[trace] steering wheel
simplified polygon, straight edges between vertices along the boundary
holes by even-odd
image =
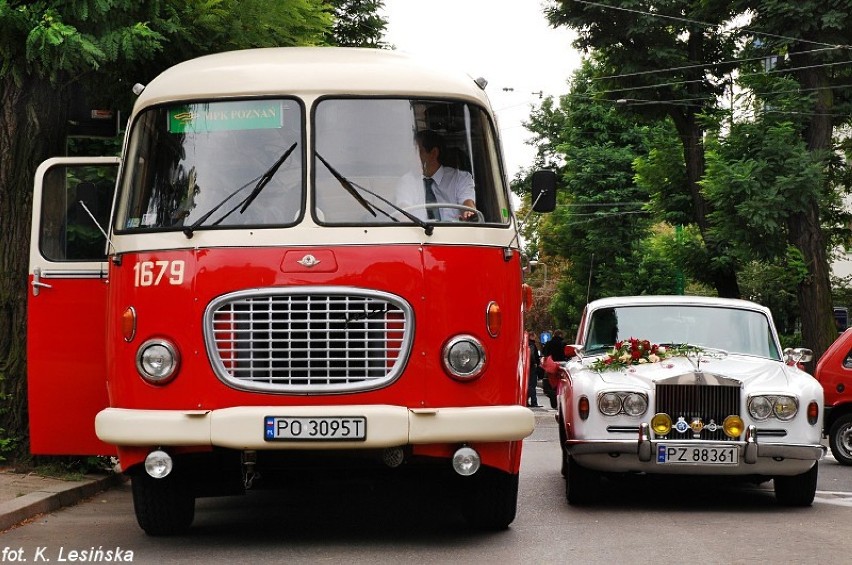
[[[484,215],[480,211],[475,208],[461,204],[447,203],[425,203],[423,204],[418,204],[403,208],[407,212],[411,212],[417,210],[437,210],[449,208],[464,211],[469,211],[475,214],[474,219],[472,218],[465,220],[458,220],[461,221],[485,223]]]

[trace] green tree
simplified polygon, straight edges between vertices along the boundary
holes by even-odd
[[[852,50],[848,40],[852,35],[852,0],[806,0],[781,2],[777,0],[738,0],[732,3],[734,8],[750,14],[751,20],[744,35],[751,40],[749,54],[771,56],[772,69],[744,74],[746,84],[756,92],[755,96],[761,103],[761,120],[767,122],[769,127],[778,127],[778,120],[786,120],[787,133],[798,138],[792,142],[798,150],[797,160],[808,172],[819,167],[820,175],[810,174],[812,184],[802,183],[799,175],[776,177],[779,190],[791,193],[790,184],[798,184],[801,191],[794,195],[795,205],[783,219],[787,243],[805,259],[806,275],[799,280],[796,289],[802,320],[802,334],[806,345],[812,348],[817,359],[836,337],[833,315],[828,249],[832,246],[832,234],[824,229],[837,221],[826,201],[831,201],[843,168],[839,164],[835,137],[839,127],[852,123],[852,91],[848,86],[852,73],[849,61]]]
[[[685,176],[679,192],[689,196],[689,221],[697,226],[704,240],[707,255],[714,258],[724,252],[724,247],[712,239],[709,229],[710,206],[701,191],[699,181],[703,178],[705,162],[703,140],[705,129],[701,116],[714,113],[726,87],[736,44],[733,35],[717,31],[734,15],[729,2],[714,0],[697,2],[677,0],[656,0],[650,3],[643,0],[602,0],[595,2],[561,0],[548,2],[545,12],[552,25],[570,27],[579,33],[574,45],[586,53],[593,52],[599,61],[606,76],[598,79],[604,95],[624,108],[653,119],[669,117],[681,142]],[[709,274],[719,296],[739,297],[736,274],[729,260],[720,259],[712,261]]]
[[[253,46],[321,44],[333,21],[322,0],[291,0],[283,3],[272,0],[157,0],[143,3],[130,0],[33,1],[0,0],[0,162],[0,223],[4,229],[4,245],[0,247],[0,376],[6,407],[0,418],[0,424],[11,438],[22,440],[18,448],[24,453],[27,426],[26,413],[25,337],[26,333],[27,272],[32,181],[36,165],[46,158],[66,154],[67,108],[76,89],[85,88],[91,100],[108,100],[129,105],[131,84],[146,81],[174,62],[213,51]]]
[[[670,143],[638,165],[640,182],[666,206],[669,218],[688,212],[690,221],[699,228],[716,289],[723,296],[739,295],[738,269],[764,259],[770,249],[747,246],[769,243],[765,236],[771,228],[775,234],[773,257],[802,257],[805,273],[797,279],[796,291],[804,341],[819,357],[835,337],[832,321],[828,250],[849,237],[840,209],[829,204],[849,173],[836,146],[837,127],[849,123],[852,69],[848,64],[852,31],[852,0],[820,1],[739,0],[734,2],[710,1],[639,0],[553,1],[544,10],[553,25],[567,25],[578,31],[577,46],[594,54],[608,70],[606,96],[648,116],[664,112],[676,127],[684,156],[684,187],[679,191],[677,169],[670,164]],[[764,164],[778,162],[761,139],[764,153],[741,160],[732,149],[707,158],[704,135],[713,131],[714,149],[738,144],[721,138],[746,134],[745,130],[735,131],[738,121],[760,122],[761,133],[788,140],[781,153],[789,158],[787,174],[776,174]],[[722,111],[722,94],[733,96],[735,81],[755,100],[748,118]],[[735,200],[739,208],[739,218],[750,220],[734,239],[728,215]],[[782,133],[777,122],[786,119],[792,129]],[[712,158],[712,178],[704,181],[708,160]],[[768,180],[755,183],[750,175],[768,174]],[[756,234],[743,233],[753,222],[759,226]],[[690,196],[687,208],[683,198],[670,198],[678,192]],[[760,200],[777,208],[761,209]],[[738,202],[745,197],[755,202]]]
[[[659,216],[648,205],[650,194],[634,182],[634,160],[648,152],[647,142],[654,127],[624,114],[601,98],[595,78],[599,68],[587,61],[573,78],[571,92],[562,98],[557,109],[549,99],[533,114],[527,126],[536,136],[539,148],[539,164],[558,164],[561,175],[559,205],[553,213],[538,219],[536,238],[528,239],[535,247],[529,252],[551,263],[551,257],[560,257],[564,262],[556,295],[552,299],[551,310],[559,325],[566,328],[578,319],[587,299],[623,294],[674,293],[676,269],[674,264],[662,254],[651,230]],[[514,185],[515,191],[523,192],[526,186],[521,182]]]
[[[387,46],[383,40],[387,23],[385,19],[378,15],[384,5],[383,0],[328,0],[329,4],[334,7],[335,21],[331,34],[327,34],[326,40],[329,44],[341,46],[382,48]]]

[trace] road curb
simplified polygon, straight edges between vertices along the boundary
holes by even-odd
[[[63,484],[26,494],[7,502],[0,503],[0,531],[5,530],[39,514],[51,512],[63,507],[71,506],[86,498],[90,497],[111,487],[121,484],[125,479],[121,474],[103,475],[87,475],[82,481],[69,481],[67,485]]]

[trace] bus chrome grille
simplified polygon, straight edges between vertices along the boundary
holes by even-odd
[[[204,324],[205,341],[211,363],[218,377],[230,387],[256,391],[301,394],[329,394],[376,389],[388,385],[400,375],[409,355],[413,331],[413,313],[407,301],[388,293],[345,287],[294,287],[285,289],[258,289],[233,293],[217,298],[206,308]]]
[[[672,418],[673,428],[666,436],[655,435],[657,439],[678,440],[734,441],[739,438],[730,438],[721,430],[724,419],[731,415],[740,415],[741,382],[719,377],[713,377],[714,384],[660,384],[656,384],[655,403],[655,413],[667,413]],[[682,417],[686,425],[685,431],[677,431],[677,423]]]

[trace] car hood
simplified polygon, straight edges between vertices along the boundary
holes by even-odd
[[[592,361],[586,360],[584,364],[586,370],[592,373],[596,373],[603,382],[614,385],[639,384],[651,385],[656,382],[699,371],[706,374],[712,374],[737,380],[745,384],[758,386],[763,389],[788,390],[791,373],[800,371],[783,363],[762,358],[731,354],[723,359],[704,359],[698,363],[684,357],[673,357],[662,362],[631,366],[623,370],[610,370],[599,372],[594,371],[588,366]]]

